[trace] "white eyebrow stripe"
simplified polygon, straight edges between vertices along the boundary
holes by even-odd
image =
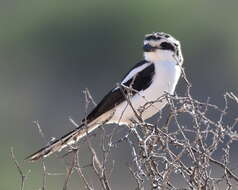
[[[142,65],[138,67],[137,67],[130,71],[126,77],[122,80],[121,84],[125,83],[132,78],[138,73],[150,65],[152,63],[146,63]]]

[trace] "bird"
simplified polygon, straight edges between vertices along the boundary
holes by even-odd
[[[103,124],[114,124],[131,126],[133,123],[143,121],[153,116],[164,108],[168,102],[165,98],[161,99],[165,94],[169,94],[173,95],[182,72],[183,57],[180,42],[171,35],[163,32],[154,32],[146,35],[145,34],[143,46],[143,59],[139,62],[126,73],[120,82],[108,92],[96,106],[82,121],[80,125],[60,138],[57,139],[47,145],[36,152],[27,157],[26,160],[33,162],[47,157],[55,152],[59,152],[66,147],[69,147]]]

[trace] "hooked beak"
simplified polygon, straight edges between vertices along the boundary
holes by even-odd
[[[158,48],[151,46],[151,45],[147,43],[147,45],[146,43],[143,47],[144,52],[152,52],[156,50]]]

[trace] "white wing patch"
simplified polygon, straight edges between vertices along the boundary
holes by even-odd
[[[122,80],[121,84],[125,83],[129,80],[135,76],[137,76],[135,75],[144,69],[152,63],[146,63],[142,65],[138,67],[137,67],[130,71],[126,77]]]
[[[142,71],[144,69],[150,65],[152,64],[149,62],[145,62],[145,63],[137,67],[136,67],[129,72],[124,78],[121,82],[122,85],[128,81],[132,78],[136,76],[137,74],[138,73]],[[112,91],[112,92],[118,89],[120,87],[115,87]]]

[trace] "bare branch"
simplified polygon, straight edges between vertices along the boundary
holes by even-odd
[[[11,147],[11,158],[13,161],[17,169],[19,174],[20,174],[21,178],[21,185],[20,190],[24,190],[25,181],[26,181],[28,176],[31,171],[32,170],[28,170],[28,171],[25,175],[24,172],[22,170],[20,165],[17,160],[15,156],[13,147]]]
[[[238,122],[238,114],[231,109],[238,104],[238,96],[231,92],[224,94],[224,106],[221,107],[212,103],[210,98],[206,98],[204,102],[194,98],[191,94],[191,84],[186,76],[183,68],[181,66],[182,76],[187,86],[183,96],[173,95],[166,93],[154,101],[148,101],[137,111],[133,106],[131,102],[131,94],[135,91],[130,84],[129,87],[118,84],[118,86],[125,97],[128,105],[133,111],[136,118],[128,128],[126,132],[123,136],[119,137],[117,131],[119,127],[115,126],[109,134],[104,125],[113,116],[113,112],[99,127],[101,134],[100,146],[99,150],[92,145],[92,140],[87,130],[87,121],[85,120],[85,126],[87,134],[85,139],[80,142],[86,142],[91,156],[90,163],[82,168],[78,157],[79,145],[71,146],[69,150],[64,154],[63,158],[73,154],[72,160],[70,164],[66,164],[67,173],[65,174],[64,190],[68,188],[70,179],[75,170],[82,179],[86,190],[94,190],[93,183],[90,183],[86,177],[88,167],[96,173],[96,180],[100,183],[103,190],[111,190],[113,189],[110,183],[115,164],[120,164],[120,160],[112,160],[112,150],[119,147],[122,142],[126,143],[130,149],[132,158],[128,165],[129,171],[136,183],[135,190],[142,190],[147,189],[146,184],[151,186],[151,189],[158,189],[171,190],[178,189],[177,179],[184,184],[184,189],[197,189],[201,190],[210,189],[217,189],[221,183],[224,184],[226,189],[232,189],[234,185],[238,185],[238,175],[237,171],[231,168],[231,147],[233,143],[238,141],[238,134],[237,130]],[[162,101],[166,101],[168,106],[168,113],[159,112],[158,120],[156,124],[146,124],[141,116],[143,112],[155,103]],[[85,118],[88,113],[88,108],[90,104],[96,105],[88,89],[84,90],[85,100]],[[12,148],[11,156],[17,168],[22,180],[21,186],[21,190],[23,190],[26,177],[16,159]],[[43,161],[42,163],[43,171],[43,185],[42,189],[46,189],[46,184],[47,176],[52,175],[59,175],[49,173]],[[37,120],[35,123],[43,139],[44,135]],[[80,126],[72,118],[68,118],[74,127]],[[124,112],[120,115],[123,117]],[[220,156],[216,156],[218,152]]]

